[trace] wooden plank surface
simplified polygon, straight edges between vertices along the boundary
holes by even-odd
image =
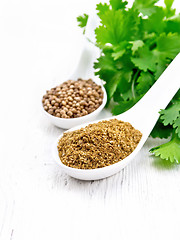
[[[0,46],[1,121],[0,128],[1,137],[0,160],[0,240],[37,240],[102,239],[120,239],[124,240],[137,239],[167,239],[180,240],[179,224],[180,208],[180,171],[179,166],[169,164],[151,156],[148,151],[152,147],[164,142],[164,140],[149,138],[141,151],[130,165],[117,174],[104,180],[85,182],[74,179],[63,173],[52,157],[52,146],[55,140],[63,131],[50,124],[41,111],[41,98],[44,91],[54,84],[64,81],[76,67],[82,47],[82,31],[77,27],[75,19],[78,14],[91,11],[96,1],[78,1],[38,0],[26,1],[18,0],[14,1],[10,0],[0,2],[0,29],[1,33]],[[102,118],[109,115],[106,109],[98,118]]]

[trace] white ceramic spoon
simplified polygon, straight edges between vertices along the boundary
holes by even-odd
[[[54,157],[56,161],[63,170],[69,175],[75,178],[83,180],[95,180],[105,178],[110,176],[118,172],[122,169],[129,163],[133,160],[135,160],[135,157],[142,147],[147,139],[157,120],[159,116],[158,112],[160,109],[164,109],[180,87],[180,52],[173,61],[163,73],[160,77],[140,101],[129,110],[124,113],[117,116],[106,119],[107,120],[114,118],[124,121],[131,122],[132,126],[141,131],[143,135],[138,145],[134,151],[127,157],[119,162],[109,166],[101,168],[89,170],[85,170],[72,168],[65,165],[61,162],[58,153],[57,146],[58,142],[62,135],[60,135],[53,147],[53,151]],[[86,126],[90,123],[86,124],[80,125],[67,131],[72,131]]]
[[[86,39],[87,38],[91,39],[92,42],[95,42],[95,37],[94,30],[97,25],[98,20],[97,20],[95,15],[91,16],[90,15],[87,25],[86,30],[86,38],[83,39],[84,40],[83,45],[82,51],[79,62],[74,73],[70,75],[68,79],[75,80],[79,78],[86,79],[92,78],[92,79],[96,84],[101,85],[104,95],[102,104],[96,110],[89,114],[81,117],[75,118],[68,118],[70,119],[56,117],[52,115],[45,111],[42,104],[41,105],[42,112],[43,112],[50,122],[51,122],[56,126],[64,129],[68,129],[83,123],[86,123],[94,120],[104,107],[107,101],[107,96],[106,91],[102,84],[102,81],[96,76],[94,74],[93,64],[95,60],[99,57],[100,53],[99,49],[96,47]]]

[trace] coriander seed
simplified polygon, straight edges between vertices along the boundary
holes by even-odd
[[[42,102],[44,110],[50,114],[56,117],[63,118],[75,118],[87,115],[96,110],[103,102],[103,92],[102,88],[90,79],[86,80],[78,79],[77,81],[69,80],[56,87],[50,89],[46,91],[46,93],[43,97]]]

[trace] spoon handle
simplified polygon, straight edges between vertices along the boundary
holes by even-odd
[[[168,104],[180,87],[180,53],[179,53],[172,62],[162,74],[152,87],[150,89],[138,103],[128,111],[123,114],[127,116],[126,117],[126,118],[131,120],[135,127],[142,131],[144,134],[149,135],[159,117],[159,113],[160,109],[164,109]]]
[[[99,57],[100,53],[100,51],[95,45],[96,40],[95,35],[95,29],[98,25],[98,23],[97,16],[94,14],[91,15],[93,16],[89,15],[84,38],[84,42],[80,58],[79,62],[75,71],[71,77],[71,78],[75,80],[78,78],[82,78],[87,79],[93,76],[94,76],[94,71],[93,67],[95,60]]]

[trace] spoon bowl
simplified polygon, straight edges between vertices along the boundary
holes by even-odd
[[[124,168],[135,156],[139,150],[140,150],[144,143],[144,140],[143,135],[138,145],[134,151],[127,157],[126,157],[125,161],[123,160],[116,163],[112,165],[101,168],[93,169],[80,169],[69,167],[63,164],[60,159],[57,147],[59,141],[63,134],[61,134],[57,139],[53,145],[53,157],[56,162],[63,170],[66,173],[72,177],[82,180],[96,180],[105,178],[117,173],[118,172]],[[67,132],[76,130],[82,128],[86,127],[87,125],[99,122],[99,120],[89,123],[83,124],[82,124],[71,129],[66,131]],[[112,118],[102,119],[105,120],[109,120],[115,118],[120,120],[119,117],[110,117]]]
[[[46,111],[44,109],[42,105],[41,104],[43,112],[50,122],[54,124],[56,126],[64,129],[68,129],[81,124],[81,123],[85,123],[88,122],[93,121],[102,110],[106,104],[107,100],[107,96],[106,91],[102,84],[98,84],[100,83],[100,80],[96,79],[93,79],[93,80],[96,84],[101,85],[102,91],[103,89],[103,101],[101,105],[94,111],[91,113],[81,117],[75,118],[62,118],[56,117],[50,114]]]
[[[124,113],[117,116],[101,120],[109,120],[113,118],[127,122],[131,123],[132,126],[142,132],[142,137],[139,143],[134,151],[128,156],[124,159],[112,165],[101,168],[86,170],[88,169],[78,169],[66,166],[60,160],[57,147],[59,139],[63,136],[61,134],[53,146],[53,154],[55,160],[64,171],[69,175],[75,178],[83,180],[96,180],[108,177],[118,172],[122,169],[133,160],[144,144],[152,130],[156,122],[159,117],[159,110],[164,109],[180,87],[179,75],[180,55],[179,53],[171,64],[167,68],[156,82],[139,102],[137,103],[130,109]],[[73,131],[81,128],[93,123],[100,122],[98,121],[86,123],[75,127],[67,131]],[[171,84],[169,84],[169,79],[171,79]]]
[[[105,88],[103,86],[102,82],[98,77],[94,75],[94,72],[93,65],[97,58],[99,57],[100,53],[99,49],[91,43],[85,38],[84,39],[83,48],[79,61],[75,70],[73,74],[72,73],[68,79],[75,80],[79,79],[77,78],[87,79],[91,78],[97,85],[101,85],[104,95],[102,104],[96,110],[89,114],[81,117],[75,118],[65,119],[67,118],[60,118],[53,116],[44,110],[43,106],[41,104],[44,113],[49,120],[51,122],[58,127],[65,129],[68,129],[83,123],[86,123],[94,120],[97,116],[102,110],[106,104],[107,100],[107,96]],[[89,16],[89,18],[87,24],[85,36],[93,42],[95,39],[94,29],[95,29],[97,25],[97,21],[96,17]]]

